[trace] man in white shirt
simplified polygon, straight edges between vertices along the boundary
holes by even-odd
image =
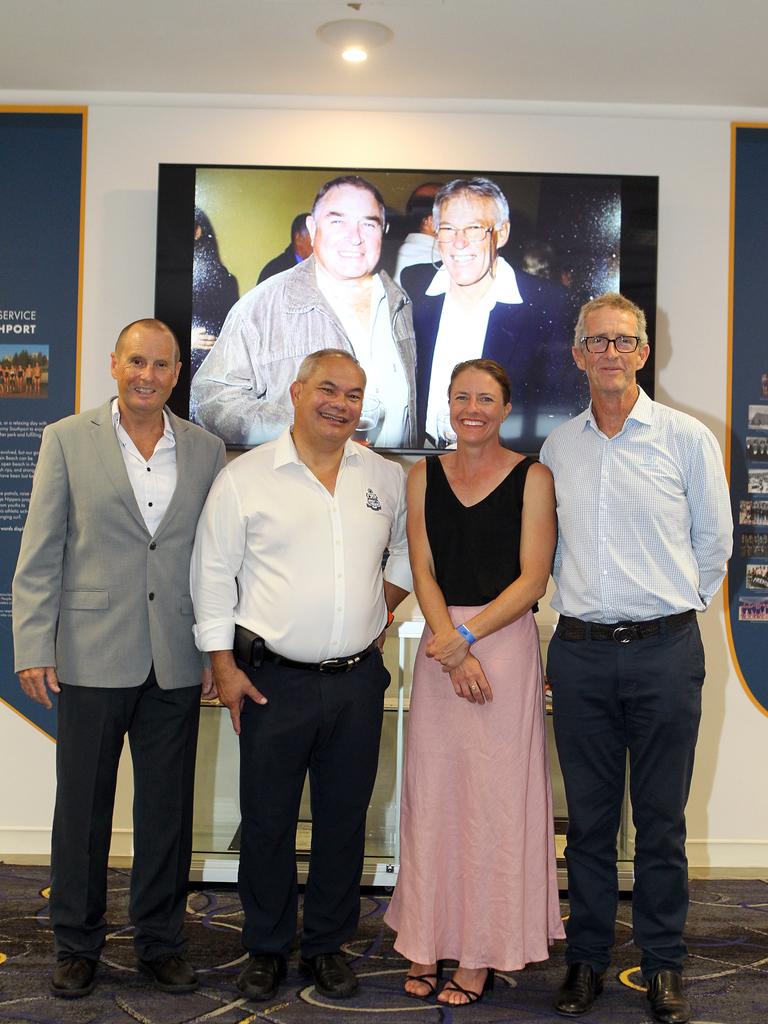
[[[636,828],[633,928],[652,1013],[661,1024],[684,1024],[692,1010],[683,992],[681,975],[686,949],[682,934],[688,906],[685,816],[701,709],[704,653],[695,614],[706,609],[722,582],[732,545],[730,502],[719,446],[711,432],[693,417],[651,401],[635,381],[650,352],[644,311],[619,294],[608,293],[582,306],[572,356],[589,381],[591,404],[583,413],[552,431],[541,450],[541,461],[551,469],[555,481],[559,534],[553,571],[557,588],[551,606],[561,614],[549,649],[547,671],[553,694],[554,727],[568,805],[567,860],[570,910],[566,926],[568,970],[555,1002],[556,1011],[569,1017],[587,1013],[601,991],[613,941],[617,902],[616,845],[628,755],[633,820]]]
[[[378,447],[403,448],[415,445],[415,348],[410,303],[406,295],[383,271],[376,273],[386,226],[384,201],[376,188],[360,176],[348,175],[328,181],[317,194],[307,224],[314,252],[307,260],[251,289],[232,308],[213,347],[191,383],[191,418],[233,445],[254,445],[276,438],[291,421],[292,411],[289,389],[303,358],[321,347],[337,347],[354,354],[367,374],[367,397],[378,400],[382,413],[372,440]]]
[[[15,667],[26,695],[51,710],[51,693],[57,697],[57,789],[52,836],[50,915],[58,958],[51,985],[53,995],[72,998],[89,995],[108,930],[105,919],[108,857],[117,770],[125,735],[130,739],[134,777],[134,848],[130,911],[139,966],[163,992],[190,992],[199,980],[184,956],[183,926],[191,854],[193,785],[203,662],[194,643],[188,569],[197,521],[211,483],[226,459],[223,442],[163,408],[181,369],[174,333],[157,319],[132,322],[121,332],[110,362],[119,395],[99,408],[51,424],[44,430],[13,588]]]
[[[198,648],[210,652],[217,690],[240,737],[242,830],[239,884],[244,913],[243,944],[250,957],[236,984],[249,999],[268,1000],[277,992],[294,939],[297,910],[295,835],[301,794],[308,770],[312,803],[312,844],[303,911],[301,967],[313,975],[319,993],[335,998],[351,996],[358,981],[338,950],[355,934],[359,913],[359,882],[364,851],[365,817],[376,774],[384,692],[389,680],[379,648],[390,613],[412,587],[405,535],[404,473],[400,467],[350,439],[360,418],[366,377],[355,358],[344,350],[326,349],[306,357],[289,391],[295,414],[293,429],[230,463],[211,492],[199,524],[192,562],[192,585]]]

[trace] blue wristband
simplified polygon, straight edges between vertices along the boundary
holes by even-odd
[[[470,646],[478,640],[464,624],[461,624],[455,627],[459,633],[466,641]]]

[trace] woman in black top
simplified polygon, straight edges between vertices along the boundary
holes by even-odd
[[[457,450],[419,462],[410,473],[408,484],[408,535],[415,590],[427,624],[415,663],[401,821],[401,867],[387,920],[398,933],[395,946],[411,963],[404,991],[418,999],[436,993],[442,959],[459,960],[459,967],[437,995],[438,1001],[455,1006],[474,1004],[493,983],[493,969],[514,970],[547,958],[550,941],[563,935],[559,907],[538,636],[532,612],[546,589],[556,540],[555,500],[549,469],[501,446],[498,430],[510,410],[509,382],[501,365],[481,358],[459,364],[453,371],[449,392],[451,424],[457,435]]]

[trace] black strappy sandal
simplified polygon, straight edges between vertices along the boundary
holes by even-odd
[[[407,974],[405,981],[411,980],[427,986],[429,991],[423,994],[411,992],[404,988],[405,995],[412,998],[422,1000],[428,1000],[437,993],[437,985],[442,977],[442,962],[438,960],[435,972],[431,972],[420,975],[415,975]]]
[[[466,989],[452,979],[448,979],[442,991],[455,991],[460,993],[466,997],[466,1002],[462,1003],[453,1003],[437,1000],[441,1005],[450,1007],[456,1009],[466,1006],[471,1006],[482,1000],[485,992],[490,991],[494,988],[495,973],[493,968],[487,968],[487,974],[480,992],[479,993],[473,990]]]

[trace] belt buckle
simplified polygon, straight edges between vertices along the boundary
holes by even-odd
[[[357,663],[361,659],[354,657],[348,658],[340,658],[326,659],[319,663],[319,672],[327,674],[334,674],[342,672],[349,672]]]
[[[627,644],[638,638],[636,627],[631,624],[620,624],[613,630],[612,639],[619,644]]]

